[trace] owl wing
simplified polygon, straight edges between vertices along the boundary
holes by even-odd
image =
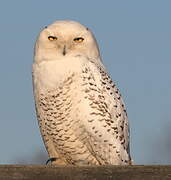
[[[112,164],[117,162],[115,161],[121,161],[121,164],[127,164],[130,162],[129,143],[129,128],[126,110],[120,93],[116,86],[111,79],[107,73],[103,65],[98,65],[91,61],[88,66],[84,68],[82,76],[85,87],[84,91],[87,104],[89,111],[86,117],[87,121],[85,121],[85,125],[89,134],[90,139],[89,142],[91,150],[95,154],[99,156],[99,161],[102,161],[102,164]]]

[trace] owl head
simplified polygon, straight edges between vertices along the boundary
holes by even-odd
[[[37,39],[35,46],[35,61],[38,63],[42,61],[47,61],[60,60],[63,58],[67,57],[82,56],[87,57],[91,59],[99,59],[100,55],[99,53],[99,49],[95,38],[90,30],[84,26],[77,22],[73,21],[69,21],[65,20],[67,21],[57,21],[50,25],[44,28],[40,33]]]

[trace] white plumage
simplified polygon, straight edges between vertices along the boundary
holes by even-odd
[[[104,165],[108,164],[117,165],[122,165],[131,164],[129,149],[129,129],[126,111],[119,91],[108,75],[105,68],[100,59],[100,55],[96,41],[89,29],[78,23],[73,21],[57,21],[43,30],[40,34],[36,42],[35,49],[35,55],[33,67],[33,83],[37,114],[39,124],[42,136],[50,158],[57,158],[51,163],[59,165],[66,165],[70,164],[77,165]]]

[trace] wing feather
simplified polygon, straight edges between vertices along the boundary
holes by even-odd
[[[91,138],[89,141],[94,150],[98,155],[99,153],[100,160],[104,161],[102,164],[105,162],[105,164],[109,163],[110,164],[118,158],[124,163],[128,164],[130,160],[129,147],[129,128],[127,115],[123,101],[120,93],[118,89],[110,77],[107,73],[103,66],[99,66],[91,62],[84,68],[82,77],[84,80],[85,87],[84,91],[87,102],[86,107],[89,107],[89,112],[87,112],[87,120],[85,126]],[[104,152],[108,150],[110,152]],[[114,155],[116,153],[117,157]],[[106,148],[103,147],[106,145]]]

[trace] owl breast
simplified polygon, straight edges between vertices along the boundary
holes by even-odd
[[[74,73],[76,74],[80,74],[82,68],[87,61],[87,59],[83,57],[80,60],[79,56],[74,56],[76,57],[70,56],[72,57],[64,57],[63,59],[47,61],[43,61],[40,63],[34,63],[33,66],[33,81],[36,86],[35,88],[36,88],[40,90],[45,91],[50,89],[54,89],[60,86],[63,86],[64,81]]]

